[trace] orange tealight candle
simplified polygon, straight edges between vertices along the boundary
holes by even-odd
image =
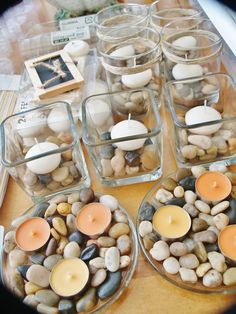
[[[50,227],[48,223],[45,219],[38,217],[33,217],[28,219],[19,226],[16,230],[15,239],[18,247],[22,249],[24,251],[32,251],[40,249],[41,247],[45,245],[48,240],[50,236]]]
[[[236,262],[236,224],[232,225],[230,225],[221,230],[218,237],[218,245],[220,250],[224,256]]]
[[[164,237],[172,239],[176,239],[181,237],[185,235],[189,230],[191,226],[191,219],[188,213],[182,208],[178,206],[172,205],[165,205],[167,206],[160,207],[155,213],[153,217],[153,227],[158,234]]]
[[[100,203],[90,203],[82,208],[77,215],[76,220],[78,230],[83,233],[91,237],[94,237],[99,235],[103,233],[107,228],[110,224],[111,220],[111,212],[109,208],[104,205]]]
[[[89,279],[89,270],[86,264],[81,259],[77,258],[67,258],[69,259],[60,260],[53,268],[51,272],[50,279],[50,285],[54,292],[59,295],[65,297],[70,297],[75,295],[82,291],[86,285]]]
[[[228,177],[222,173],[218,172],[211,171],[207,171],[198,177],[196,181],[196,191],[197,193],[202,199],[213,202],[218,202],[226,198],[231,193],[232,185]]]

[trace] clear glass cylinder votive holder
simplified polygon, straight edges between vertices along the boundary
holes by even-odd
[[[118,34],[120,40],[124,39],[128,34],[124,31],[124,27],[128,28],[131,26],[144,27],[148,26],[149,20],[149,7],[145,5],[132,3],[127,3],[123,4],[119,4],[108,7],[101,10],[96,14],[95,18],[95,22],[98,39],[107,40],[111,41],[114,37],[113,36],[113,31],[119,30],[119,36]]]
[[[126,27],[122,29],[124,33],[126,31],[127,39],[123,41],[112,42],[103,40],[100,40],[98,44],[98,50],[102,57],[102,64],[106,71],[106,74],[109,91],[114,92],[119,92],[131,89],[137,89],[145,87],[152,89],[160,96],[162,87],[160,70],[161,56],[160,37],[159,33],[150,28],[136,27]],[[115,30],[113,33],[114,38],[119,35],[120,30]],[[135,31],[135,36],[127,37]]]
[[[90,180],[82,149],[80,143],[77,131],[77,127],[73,118],[71,109],[69,104],[65,102],[58,102],[45,105],[26,111],[15,114],[5,119],[1,124],[1,151],[2,163],[6,168],[10,174],[29,196],[36,202],[45,197],[71,188],[78,185],[82,187],[90,185]]]
[[[232,78],[227,74],[219,73],[215,73],[192,79],[166,82],[165,91],[165,96],[170,112],[174,126],[171,138],[172,144],[178,165],[181,167],[190,167],[201,164],[208,166],[213,162],[220,161],[226,165],[230,165],[236,163],[236,86]]]
[[[162,125],[158,111],[154,93],[148,89],[131,90],[91,96],[84,100],[82,107],[83,123],[83,140],[88,151],[89,155],[92,160],[98,176],[103,184],[107,186],[117,186],[156,180],[162,175]],[[120,103],[123,98],[123,108],[128,110],[120,110]]]
[[[162,49],[164,57],[164,72],[166,81],[174,79],[176,80],[189,78],[199,76],[210,73],[215,73],[220,71],[221,63],[222,41],[221,37],[209,19],[201,18],[185,18],[173,21],[166,25],[162,30],[161,37],[162,35]]]
[[[175,1],[157,0],[152,3],[150,7],[150,25],[160,32],[164,26],[174,20],[180,19],[188,17],[194,18],[199,17],[201,16],[202,12],[201,8],[197,2],[198,1],[184,1],[186,0]]]

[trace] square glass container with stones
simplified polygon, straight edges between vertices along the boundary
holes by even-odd
[[[151,28],[130,26],[115,30],[111,34],[112,38],[109,40],[99,40],[98,45],[98,50],[102,57],[102,64],[106,72],[107,81],[110,92],[124,91],[130,89],[136,89],[146,87],[155,91],[157,97],[160,97],[161,91],[161,79],[160,68],[161,56],[160,37],[159,33],[152,29]],[[120,39],[121,30],[123,35],[122,39]]]
[[[219,72],[221,64],[222,38],[213,25],[210,20],[200,17],[198,18],[185,18],[173,21],[168,24],[163,28],[161,33],[162,41],[162,49],[165,61],[164,69],[166,81],[174,79],[177,80],[190,78],[205,75],[203,74]]]
[[[236,148],[236,105],[235,101],[236,93],[236,87],[234,82],[229,75],[221,73],[215,73],[196,78],[169,82],[166,85],[165,95],[174,126],[172,140],[172,147],[175,148],[177,163],[181,166],[189,167],[193,165],[204,164],[210,164],[215,161],[221,161],[228,165],[234,163]]]
[[[158,111],[154,93],[148,89],[133,90],[96,95],[86,98],[82,104],[83,126],[83,133],[82,137],[102,184],[109,186],[117,186],[155,180],[161,176],[162,172],[162,125]],[[117,97],[122,100],[123,104],[117,102]],[[134,99],[138,100],[136,103]]]
[[[44,197],[72,187],[76,185],[89,186],[90,180],[82,150],[80,143],[76,125],[73,118],[71,109],[69,104],[65,102],[57,102],[18,113],[8,117],[1,123],[1,141],[2,139],[1,152],[2,162],[10,174],[28,195],[32,197],[33,201],[37,201]]]

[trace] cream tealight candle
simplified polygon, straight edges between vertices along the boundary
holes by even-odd
[[[129,136],[133,136],[137,135],[146,134],[148,133],[148,131],[144,124],[138,121],[129,119],[128,120],[124,120],[114,125],[111,131],[111,139],[115,139],[122,138]],[[130,141],[117,142],[115,143],[118,148],[122,150],[129,151],[137,150],[143,146],[146,139],[144,138],[139,138],[141,139],[128,140]]]
[[[221,114],[215,109],[211,107],[205,105],[203,106],[197,106],[191,109],[186,113],[185,117],[185,121],[186,125],[192,125],[202,123],[219,120],[219,122],[222,120]],[[218,124],[214,124],[207,126],[200,127],[192,129],[189,129],[190,132],[196,134],[206,135],[210,135],[218,131],[222,125],[222,123],[217,123]]]
[[[59,165],[61,161],[61,155],[60,153],[57,153],[43,157],[27,162],[27,166],[33,173],[38,174],[46,174],[51,172],[56,169]],[[55,150],[59,148],[59,146],[53,143],[47,142],[43,142],[41,143],[35,144],[35,145],[31,147],[25,156],[25,159],[37,156],[40,154],[47,153],[53,150]]]

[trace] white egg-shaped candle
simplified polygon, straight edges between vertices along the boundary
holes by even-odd
[[[75,58],[87,55],[90,49],[88,43],[82,40],[73,40],[66,44],[63,49],[64,50],[73,58]]]
[[[184,36],[180,37],[174,41],[173,40],[172,45],[179,47],[177,48],[182,48],[186,50],[190,50],[195,47],[196,47],[197,43],[197,41],[195,37],[191,36]]]
[[[191,109],[186,113],[185,117],[185,121],[186,125],[191,125],[208,122],[213,121],[218,121],[222,120],[221,114],[218,111],[211,107],[207,106],[198,106]],[[214,124],[191,129],[189,129],[190,132],[195,134],[206,135],[210,135],[218,131],[222,125],[222,123],[216,123],[218,124]]]
[[[100,99],[92,99],[87,102],[87,111],[92,122],[98,127],[100,127],[105,124],[107,120],[111,115],[111,111],[110,107],[104,100]]]
[[[124,120],[120,122],[113,126],[111,130],[111,139],[115,139],[122,138],[129,136],[133,136],[142,134],[146,134],[149,132],[148,131],[144,124],[138,121],[129,119],[128,120]],[[120,142],[115,143],[118,148],[125,151],[131,151],[136,150],[142,147],[143,147],[144,143],[146,139],[144,138],[140,138],[142,139],[137,139]]]
[[[133,46],[132,45],[129,45],[122,47],[115,50],[110,54],[110,56],[117,57],[127,57],[134,56],[135,54],[135,50]]]
[[[51,172],[56,169],[59,165],[61,161],[61,155],[60,153],[57,153],[43,157],[27,162],[27,166],[33,173],[38,174],[46,174]],[[59,148],[59,146],[53,143],[47,142],[43,142],[41,143],[36,144],[32,147],[31,147],[25,156],[25,159],[38,156],[40,154],[47,153],[53,150],[55,150]]]
[[[45,126],[46,128],[47,122],[47,121],[46,117],[44,113],[35,113],[31,114],[19,119],[17,122],[16,128],[18,133],[22,138],[26,138],[35,137],[43,133]]]
[[[177,64],[173,67],[172,72],[172,74],[175,80],[178,80],[202,76],[204,72],[202,66],[198,64]]]
[[[150,69],[145,70],[145,71],[133,74],[126,75],[122,75],[121,80],[124,85],[129,88],[141,88],[148,84],[150,81],[152,77],[152,70]]]
[[[69,122],[68,114],[65,108],[53,108],[50,112],[47,119],[47,122],[50,129],[57,133],[62,132],[64,132],[70,130],[70,120]]]

